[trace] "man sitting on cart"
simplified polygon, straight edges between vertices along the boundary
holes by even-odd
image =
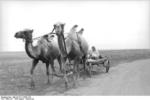
[[[106,72],[108,72],[109,71],[110,63],[109,59],[105,56],[101,56],[98,50],[96,50],[96,49],[93,45],[91,49],[93,50],[89,51],[88,56],[86,61],[87,65],[91,66],[92,67],[89,67],[91,71],[93,67],[91,65],[95,65],[99,66],[101,64],[106,68]]]
[[[96,50],[95,46],[93,46],[92,45],[91,50],[89,53],[88,58],[95,60],[102,58],[102,57],[99,52],[100,51]]]
[[[96,50],[95,46],[91,46],[93,47],[91,49],[93,50],[89,51],[87,58],[88,58],[87,61],[88,63],[95,64],[101,64],[105,63],[105,62],[107,59],[108,58],[101,55],[100,54],[98,50]]]

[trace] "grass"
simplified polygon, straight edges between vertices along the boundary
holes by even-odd
[[[114,66],[120,63],[127,62],[131,62],[137,60],[150,58],[150,49],[135,49],[137,50],[134,49],[132,50],[102,50],[98,51],[103,55],[106,56],[110,59],[111,63],[111,66]]]
[[[32,64],[31,63],[32,59],[31,59],[27,56],[25,52],[13,52],[7,53],[9,52],[2,52],[4,53],[0,53],[0,95],[43,95],[47,93],[48,92],[63,92],[64,90],[64,84],[63,80],[56,78],[54,78],[52,85],[46,85],[47,80],[46,73],[46,69],[44,64],[40,62],[37,66],[34,72],[34,75],[36,84],[36,88],[35,90],[31,90],[30,87],[30,69]],[[126,62],[129,62],[141,59],[146,59],[150,58],[150,49],[146,49],[142,50],[100,50],[100,53],[105,56],[106,56],[110,59],[111,63],[111,66],[115,66],[118,64]],[[55,62],[55,66],[58,66],[58,64],[59,63]]]

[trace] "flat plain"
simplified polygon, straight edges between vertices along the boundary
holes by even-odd
[[[55,77],[51,83],[51,85],[47,84],[46,83],[47,80],[45,64],[41,62],[38,64],[34,71],[35,85],[36,85],[35,89],[31,89],[30,86],[30,69],[32,65],[32,59],[31,59],[27,56],[25,52],[1,52],[0,55],[0,95],[150,95],[150,87],[148,83],[150,83],[149,75],[150,69],[149,65],[150,59],[150,49],[138,49],[136,50],[102,50],[98,51],[104,56],[106,56],[109,58],[110,62],[110,69],[109,73],[105,73],[103,68],[101,67],[95,67],[96,73],[93,73],[92,77],[90,79],[88,76],[85,78],[81,77],[78,81],[77,83],[78,83],[76,87],[66,90],[64,86],[64,82],[62,79]],[[59,66],[56,60],[55,62],[55,66],[58,71]],[[90,87],[91,91],[87,93],[87,91]]]

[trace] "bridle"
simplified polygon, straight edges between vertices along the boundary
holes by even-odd
[[[42,37],[43,36],[45,36],[43,35],[32,39],[26,38],[27,39],[23,39],[23,43],[24,41],[31,42],[32,44],[33,41],[38,39]],[[44,34],[46,35],[51,34],[56,34],[54,33],[53,32],[55,28],[55,26],[50,33]]]
[[[61,34],[51,32],[53,33],[50,34],[53,34],[60,35],[63,39],[64,48],[67,55],[68,55],[67,52],[65,40],[64,35],[64,30],[62,29],[63,30],[59,33]],[[54,26],[53,30],[54,32],[54,30],[56,26]]]
[[[55,28],[55,26],[50,33],[44,34],[46,35],[51,34],[55,34],[53,32]],[[45,35],[43,35],[38,37],[32,39],[32,40],[36,40],[42,37],[43,36]]]

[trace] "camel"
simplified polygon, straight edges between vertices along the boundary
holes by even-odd
[[[50,84],[49,75],[50,75],[49,70],[49,64],[51,64],[52,72],[54,72],[55,74],[54,61],[56,59],[57,59],[59,63],[60,67],[60,71],[61,69],[61,58],[59,49],[57,41],[58,40],[54,41],[55,40],[48,41],[47,38],[48,36],[47,35],[43,36],[38,40],[38,44],[35,46],[34,47],[32,43],[33,41],[32,36],[33,30],[29,29],[25,29],[25,30],[17,32],[15,35],[16,38],[20,38],[25,40],[25,50],[28,56],[33,59],[32,66],[31,70],[30,71],[31,77],[32,75],[31,80],[31,87],[34,87],[35,86],[33,78],[33,73],[35,68],[39,61],[41,61],[46,64],[46,72],[48,79],[47,78],[47,83]],[[54,37],[54,35],[50,35],[49,37]]]
[[[78,26],[79,25],[74,25],[70,30],[69,34],[70,33],[75,33]]]
[[[70,30],[69,32],[64,34],[64,38],[66,39],[66,37],[70,34],[72,34],[76,32],[78,25],[74,25]]]
[[[83,38],[81,34],[77,34],[76,32],[69,34],[68,35],[65,40],[64,35],[64,28],[65,24],[63,23],[57,23],[55,24],[54,25],[54,29],[58,38],[58,43],[60,50],[62,58],[62,65],[64,66],[62,66],[65,70],[65,68],[64,64],[67,58],[70,60],[73,60],[74,62],[73,66],[74,65],[73,69],[76,77],[76,79],[77,79],[79,75],[79,71],[78,67],[81,60],[83,59],[84,68],[85,68],[85,64],[86,58],[88,51],[89,46],[88,45],[87,41]],[[67,79],[66,78],[66,88],[68,83]]]
[[[82,27],[77,33],[78,34],[82,35],[84,30]]]

